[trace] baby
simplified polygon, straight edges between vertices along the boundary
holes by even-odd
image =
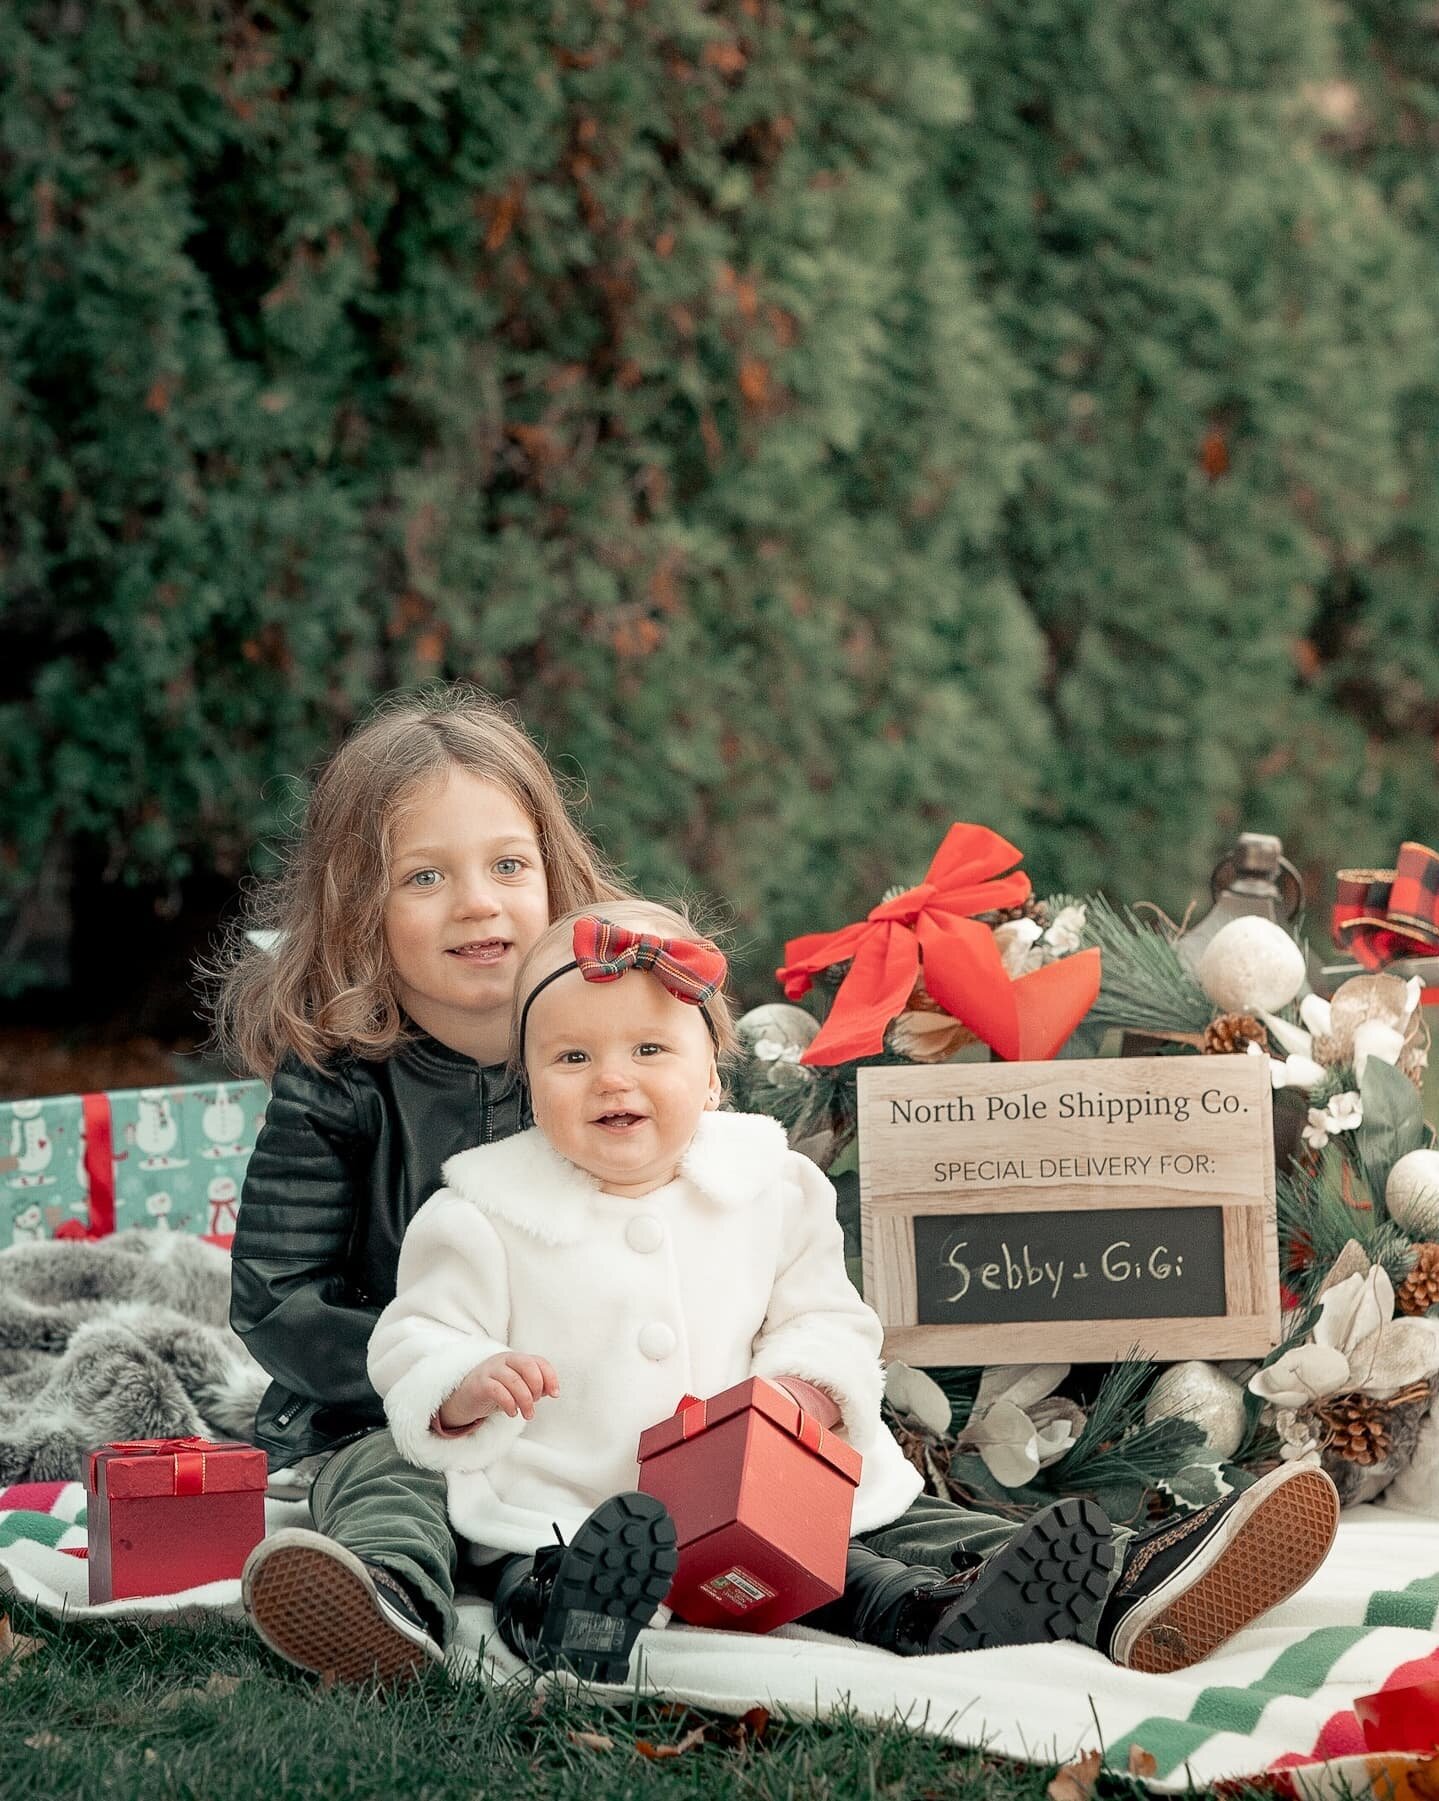
[[[511,1055],[528,1082],[535,1128],[449,1159],[443,1188],[415,1214],[400,1250],[397,1291],[370,1340],[368,1366],[401,1453],[414,1464],[447,1472],[451,1523],[481,1566],[503,1641],[529,1663],[603,1681],[624,1680],[634,1640],[664,1600],[677,1564],[674,1527],[661,1503],[634,1490],[640,1431],[672,1414],[684,1394],[709,1396],[755,1375],[773,1380],[863,1456],[844,1594],[805,1622],[907,1655],[1072,1636],[1093,1623],[1113,1583],[1116,1554],[1108,1521],[1093,1503],[1067,1499],[1016,1528],[929,1496],[882,1421],[881,1323],[848,1281],[832,1186],[767,1117],[721,1112],[720,1060],[734,1045],[722,955],[682,915],[646,902],[617,902],[560,920],[538,939],[518,974]]]
[[[775,1382],[863,1456],[842,1594],[804,1623],[908,1655],[1078,1637],[1137,1670],[1176,1670],[1206,1655],[1313,1575],[1336,1531],[1336,1490],[1321,1472],[1289,1466],[1202,1510],[1136,1535],[1111,1524],[1091,1500],[1067,1498],[1018,1525],[927,1494],[882,1420],[881,1324],[848,1281],[832,1186],[768,1118],[720,1111],[720,1061],[736,1043],[724,995],[724,957],[676,911],[635,900],[561,919],[537,940],[517,975],[510,1058],[528,1082],[534,1129],[449,1158],[443,1188],[416,1213],[403,1240],[396,1292],[369,1341],[369,1372],[403,1458],[448,1475],[449,1520],[481,1568],[503,1642],[529,1663],[611,1683],[625,1679],[633,1643],[665,1598],[676,1566],[674,1525],[657,1499],[634,1491],[639,1433],[672,1414],[685,1394],[709,1396],[756,1375]]]

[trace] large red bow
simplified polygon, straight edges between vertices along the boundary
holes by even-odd
[[[803,1064],[832,1065],[881,1052],[886,1028],[906,1006],[922,966],[926,990],[937,1004],[1007,1060],[1044,1060],[1054,1055],[1093,1004],[1100,985],[1100,956],[1095,948],[1064,957],[1014,981],[1007,975],[991,930],[972,916],[1019,905],[1031,893],[1030,879],[1016,868],[1023,853],[982,825],[952,825],[920,885],[874,908],[864,920],[834,932],[807,935],[786,944],[786,964],[776,973],[791,1000],[806,994],[816,973],[846,960],[853,960],[824,1023],[801,1057]]]
[[[650,971],[676,998],[699,1006],[709,1001],[723,984],[727,969],[725,956],[710,941],[660,937],[654,934],[637,932],[593,916],[584,916],[574,923],[572,942],[575,961],[584,980],[592,982],[614,981],[631,968]]]

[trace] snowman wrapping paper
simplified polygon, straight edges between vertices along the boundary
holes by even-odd
[[[269,1096],[264,1083],[245,1081],[178,1087],[117,1090],[103,1097],[64,1096],[0,1103],[0,1246],[52,1238],[63,1228],[100,1232],[141,1227],[229,1239],[234,1230],[241,1184]],[[93,1177],[113,1191],[113,1221],[107,1197],[92,1195]]]

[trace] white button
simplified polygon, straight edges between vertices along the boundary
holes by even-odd
[[[625,1234],[627,1243],[634,1251],[642,1253],[652,1253],[660,1247],[664,1239],[664,1227],[660,1219],[653,1215],[638,1215],[631,1218],[627,1224]]]
[[[677,1343],[675,1332],[667,1323],[653,1322],[643,1327],[638,1336],[638,1348],[646,1358],[655,1361],[664,1360],[675,1351]]]

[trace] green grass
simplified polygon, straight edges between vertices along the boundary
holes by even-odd
[[[405,1801],[643,1801],[659,1796],[781,1801],[820,1796],[881,1798],[885,1801],[1043,1801],[1053,1768],[1002,1761],[894,1726],[876,1727],[845,1718],[790,1724],[772,1721],[756,1735],[733,1721],[635,1699],[616,1705],[560,1691],[540,1694],[527,1681],[492,1690],[436,1672],[394,1697],[320,1685],[276,1663],[242,1626],[220,1622],[200,1628],[74,1625],[61,1629],[23,1603],[6,1599],[15,1631],[43,1639],[43,1650],[0,1667],[0,1792],[7,1801],[53,1801],[68,1796],[233,1801],[399,1796]],[[702,1724],[705,1738],[678,1756],[655,1760],[636,1747],[675,1745]],[[1100,1794],[1137,1794],[1134,1784],[1106,1779]],[[575,1741],[578,1733],[602,1734],[612,1748],[599,1750]]]

